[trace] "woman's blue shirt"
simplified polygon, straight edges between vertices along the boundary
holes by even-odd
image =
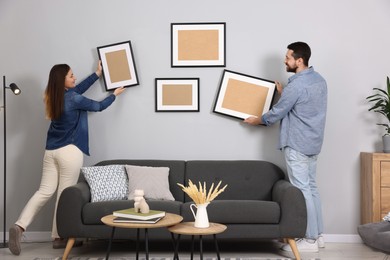
[[[64,110],[61,116],[58,120],[52,120],[47,135],[46,150],[52,150],[60,148],[70,144],[77,146],[84,154],[89,155],[88,119],[87,112],[91,111],[95,112],[104,110],[114,102],[115,98],[113,93],[100,102],[89,99],[82,95],[99,77],[94,73],[93,73],[74,88],[65,91],[64,100]]]

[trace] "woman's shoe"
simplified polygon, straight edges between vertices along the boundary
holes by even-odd
[[[21,238],[23,233],[23,229],[17,225],[15,223],[9,230],[9,250],[15,255],[19,255],[21,251],[21,244],[20,246]]]

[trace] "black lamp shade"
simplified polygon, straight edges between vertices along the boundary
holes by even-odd
[[[15,83],[11,83],[10,86],[11,91],[16,95],[18,95],[22,92],[21,91]]]

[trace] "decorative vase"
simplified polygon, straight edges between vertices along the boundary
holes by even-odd
[[[195,219],[195,223],[194,226],[198,228],[207,228],[209,227],[209,223],[207,211],[207,207],[209,203],[206,203],[202,204],[191,204],[190,207],[192,213]],[[193,208],[193,207],[197,208],[196,213],[196,215]]]
[[[383,152],[386,153],[390,153],[390,135],[385,135],[382,137],[383,145]]]

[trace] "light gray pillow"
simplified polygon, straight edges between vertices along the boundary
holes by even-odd
[[[126,200],[128,195],[128,184],[127,175],[123,165],[108,165],[106,166],[100,166],[82,167],[81,170],[87,182],[90,187],[91,193],[91,202],[107,201],[114,200]]]
[[[129,183],[129,192],[128,199],[130,200],[134,199],[134,191],[137,189],[144,190],[144,199],[162,200],[166,200],[173,201],[175,200],[172,194],[169,189],[169,167],[157,167],[141,166],[127,165],[125,166],[128,177]]]

